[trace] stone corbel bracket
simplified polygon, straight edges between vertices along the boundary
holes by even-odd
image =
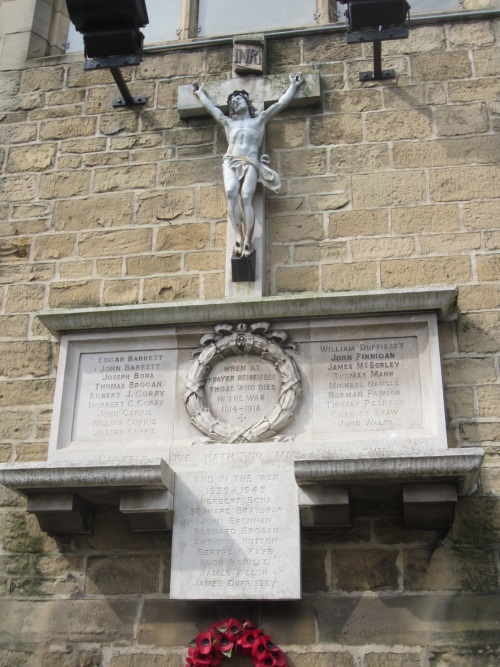
[[[357,499],[388,500],[400,499],[403,504],[404,522],[407,527],[434,529],[452,525],[454,520],[457,497],[472,493],[476,488],[484,453],[481,448],[463,448],[430,453],[389,453],[383,456],[362,456],[338,459],[300,460],[295,461],[295,475],[299,488],[299,503],[302,527],[307,528],[327,528],[350,527],[352,523],[352,501]]]
[[[120,511],[128,516],[133,532],[167,531],[172,529],[173,513],[174,471],[161,459],[127,463],[125,458],[120,464],[115,463],[63,461],[0,465],[0,483],[28,498],[27,511],[35,514],[43,531],[58,535],[87,534],[91,532],[93,508],[104,505],[119,507]]]
[[[221,81],[205,81],[205,90],[211,101],[225,113],[228,111],[227,98],[230,93],[237,89],[245,89],[249,94],[250,98],[258,108],[262,106],[266,108],[277,101],[286,90],[290,84],[289,74],[278,74],[260,77],[239,77]],[[304,74],[304,82],[299,88],[294,98],[290,103],[288,107],[318,105],[321,101],[320,75],[316,73]],[[179,86],[178,95],[178,110],[180,118],[185,118],[201,116],[208,116],[208,113],[194,94],[192,84]]]

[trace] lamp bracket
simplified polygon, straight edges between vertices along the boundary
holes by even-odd
[[[394,26],[385,28],[359,31],[347,32],[347,43],[357,43],[383,41],[392,40],[405,39],[409,37],[409,28],[406,26]]]
[[[92,71],[102,69],[109,69],[123,97],[113,99],[112,106],[116,108],[146,105],[147,99],[146,95],[132,96],[119,68],[125,66],[139,65],[141,58],[139,54],[130,55],[111,57],[100,57],[85,61],[84,66],[84,71]]]

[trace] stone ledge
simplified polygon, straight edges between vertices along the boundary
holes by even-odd
[[[469,495],[476,487],[484,454],[482,448],[468,448],[429,453],[387,453],[379,456],[367,455],[340,459],[295,460],[295,477],[299,487],[299,503],[302,526],[308,528],[348,527],[352,524],[352,499],[402,499],[406,526],[425,528],[434,528],[453,525],[457,495]]]
[[[151,459],[147,461],[115,463],[95,462],[34,462],[22,464],[0,464],[0,483],[28,498],[27,511],[36,515],[43,531],[60,535],[90,533],[93,507],[101,505],[118,506],[129,518],[132,530],[136,532],[171,530],[173,515],[174,472],[163,459]]]
[[[216,323],[226,321],[240,321],[307,318],[337,316],[430,311],[437,312],[442,320],[455,311],[458,294],[458,287],[445,287],[396,289],[355,292],[341,292],[330,295],[294,295],[263,297],[241,300],[188,301],[174,304],[153,304],[80,309],[69,309],[39,312],[38,318],[55,335],[65,332],[89,330],[108,329],[205,323]]]

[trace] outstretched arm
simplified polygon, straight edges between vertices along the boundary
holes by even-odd
[[[224,125],[227,118],[221,110],[213,104],[213,103],[207,96],[204,91],[204,84],[195,83],[193,86],[193,93],[197,96],[201,103],[204,107],[216,121],[223,125]]]
[[[298,89],[303,82],[303,77],[301,73],[297,73],[295,74],[290,74],[290,85],[286,92],[280,97],[278,101],[269,107],[268,109],[261,113],[259,117],[266,122],[276,115],[287,106],[288,106],[294,97]]]

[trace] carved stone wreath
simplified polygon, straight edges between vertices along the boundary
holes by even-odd
[[[283,349],[295,347],[284,344],[289,336],[283,331],[270,331],[270,325],[267,321],[248,325],[243,323],[236,325],[221,324],[214,327],[214,334],[204,335],[200,341],[203,347],[194,352],[192,356],[199,355],[193,363],[187,378],[184,400],[193,425],[213,441],[224,443],[265,441],[273,439],[294,417],[299,405],[302,391],[300,373],[294,360]],[[252,425],[238,426],[222,421],[213,414],[209,407],[205,391],[205,384],[215,364],[229,357],[242,355],[254,355],[273,364],[281,379],[280,395],[277,403],[270,413]]]

